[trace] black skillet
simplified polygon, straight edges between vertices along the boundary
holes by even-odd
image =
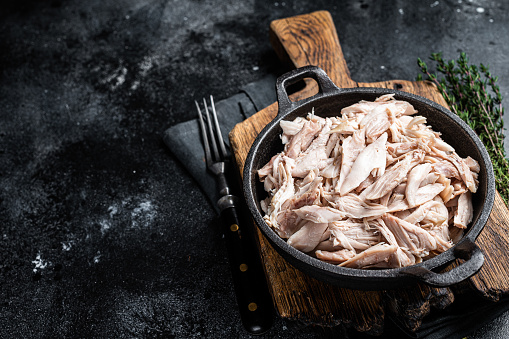
[[[277,116],[263,129],[255,140],[247,156],[243,176],[243,189],[248,206],[256,224],[277,252],[293,266],[312,277],[341,287],[366,290],[376,290],[397,288],[419,281],[429,285],[441,287],[453,285],[470,277],[480,269],[484,261],[484,256],[474,241],[485,226],[493,205],[495,193],[495,178],[488,153],[476,134],[459,118],[447,109],[428,99],[405,92],[380,88],[358,88],[340,89],[330,79],[323,70],[315,66],[306,66],[285,74],[277,80],[276,87],[279,109]],[[452,146],[461,157],[470,156],[478,161],[480,166],[478,191],[473,195],[474,217],[463,238],[449,250],[421,263],[402,268],[388,269],[357,269],[341,267],[321,261],[291,247],[268,226],[263,219],[263,212],[260,207],[260,201],[268,196],[258,178],[256,171],[268,162],[273,155],[282,151],[283,147],[280,139],[281,129],[278,123],[282,120],[293,120],[299,116],[306,116],[313,108],[316,115],[324,117],[340,115],[341,108],[348,106],[363,100],[372,101],[378,97],[390,93],[395,93],[395,99],[409,101],[421,116],[426,117],[428,125],[442,134],[442,138]],[[312,97],[295,102],[289,99],[287,87],[306,78],[313,78],[318,84],[319,92]],[[445,272],[439,272],[456,259],[460,259],[461,264]]]

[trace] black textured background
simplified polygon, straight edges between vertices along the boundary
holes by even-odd
[[[414,1],[269,1],[151,0],[87,1],[67,0],[35,1],[3,1],[0,7],[0,338],[110,337],[247,338],[238,320],[225,250],[214,224],[214,211],[198,187],[162,142],[161,135],[168,126],[196,117],[192,100],[211,94],[219,100],[236,93],[239,87],[271,73],[279,74],[283,71],[267,39],[270,20],[323,9],[331,11],[353,80],[365,82],[394,79],[414,80],[419,71],[416,61],[440,50],[448,60],[465,51],[473,63],[485,62],[498,77],[503,97],[509,96],[509,3],[505,1],[464,0]],[[267,337],[319,337],[329,332],[278,319]],[[475,332],[473,338],[497,338],[507,334],[509,314]],[[354,331],[340,329],[335,333],[347,337],[357,337]]]

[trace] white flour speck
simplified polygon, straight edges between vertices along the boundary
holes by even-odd
[[[101,255],[99,250],[95,256],[94,255],[93,262],[96,264],[100,262],[100,259],[102,255]]]
[[[433,2],[430,6],[431,7],[435,7],[439,5],[439,1],[437,1]]]
[[[125,76],[127,73],[127,69],[124,67],[122,67],[121,72],[116,79],[116,81],[115,88],[121,85],[125,82]]]
[[[40,253],[38,253],[36,257],[32,262],[35,266],[33,270],[34,274],[39,269],[44,269],[48,266],[48,262],[42,259]]]
[[[72,247],[74,244],[74,242],[72,241],[67,241],[69,242],[64,242],[60,243],[62,244],[62,250],[65,251],[70,251]]]
[[[132,222],[132,227],[147,227],[154,219],[156,215],[155,208],[150,201],[143,201],[131,212]]]
[[[122,66],[117,67],[112,73],[108,75],[103,79],[101,81],[102,84],[109,84],[110,88],[114,90],[125,82],[125,77],[127,73],[127,68],[126,68]]]
[[[108,208],[108,209],[110,216],[110,218],[114,218],[112,217],[118,213],[118,208],[115,206],[113,205]]]
[[[130,89],[133,91],[137,89],[139,87],[140,83],[140,81],[136,80],[135,80],[132,85]]]
[[[140,71],[141,69],[140,74],[143,76],[147,75],[148,71],[153,68],[153,62],[151,58],[147,56],[145,56],[142,61],[139,65]]]
[[[401,8],[398,10],[401,15],[405,14],[404,13],[404,10]]]
[[[481,7],[478,7],[477,9],[476,7],[476,11],[479,13],[484,13],[485,11],[485,9]]]
[[[107,220],[102,220],[99,222],[101,234],[104,235],[111,227],[111,223]]]

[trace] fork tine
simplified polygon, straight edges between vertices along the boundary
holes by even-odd
[[[201,133],[203,139],[203,143],[205,154],[207,166],[211,165],[212,163],[211,153],[210,150],[209,143],[207,135],[207,132],[204,125],[203,118],[201,110],[197,101],[195,99],[195,103],[197,108],[199,118],[199,122]]]
[[[213,130],[212,123],[209,113],[208,107],[205,98],[203,98],[203,100],[205,108],[205,112],[207,120],[207,124],[210,135],[213,153],[215,158],[214,161],[218,161],[219,159],[219,155],[216,140],[216,138]]]
[[[223,138],[222,135],[219,125],[217,117],[217,115],[214,103],[213,97],[214,96],[210,95],[211,106],[212,110],[212,114],[216,130],[216,133],[221,152],[222,159],[226,159],[226,151]]]

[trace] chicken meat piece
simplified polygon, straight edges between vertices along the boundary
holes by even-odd
[[[376,228],[368,228],[364,223],[352,221],[348,219],[329,223],[329,229],[333,238],[333,242],[335,246],[340,246],[347,249],[354,250],[364,250],[381,241],[381,236]]]
[[[306,222],[306,220],[304,220],[295,213],[295,210],[287,209],[277,213],[276,220],[276,225],[275,229],[279,236],[284,239],[288,239],[302,227]]]
[[[340,211],[344,213],[346,217],[361,219],[359,218],[377,217],[382,215],[387,211],[387,207],[382,205],[371,202],[367,202],[359,197],[359,196],[352,193],[345,196],[337,198],[332,203],[335,208]]]
[[[359,129],[365,129],[365,135],[368,142],[371,143],[382,135],[390,126],[389,118],[387,112],[389,109],[388,105],[381,105],[376,107],[363,118],[359,124]]]
[[[280,211],[283,204],[287,200],[292,198],[295,194],[294,181],[293,177],[291,175],[291,168],[289,168],[282,163],[280,163],[278,167],[278,171],[281,184],[279,188],[272,198],[268,209],[267,213],[264,218],[267,223],[273,227],[278,228],[277,219],[277,215]]]
[[[270,161],[257,171],[257,173],[259,177],[259,179],[263,181],[266,176],[273,173],[274,164],[275,160],[281,157],[281,153],[278,153],[271,158]]]
[[[477,190],[477,184],[474,179],[472,172],[466,162],[454,152],[450,153],[446,153],[433,147],[433,150],[437,156],[445,160],[449,161],[455,166],[458,171],[461,178],[465,184],[468,189],[474,194]]]
[[[389,143],[387,145],[387,152],[391,155],[396,158],[401,156],[409,152],[418,148],[418,143],[415,141],[411,142],[407,142]]]
[[[297,117],[296,119],[292,121],[288,121],[282,120],[280,123],[280,128],[281,126],[283,132],[281,136],[282,142],[284,144],[288,143],[289,139],[300,131],[301,131],[306,121],[306,119],[302,117]]]
[[[300,153],[305,151],[309,146],[313,140],[315,136],[319,133],[322,128],[321,123],[311,120],[304,122],[302,129],[298,133],[294,135],[291,139],[286,145],[285,151],[287,156],[293,159],[297,158]]]
[[[413,254],[417,256],[424,257],[437,248],[436,240],[425,230],[415,225],[398,218],[390,214],[385,214],[382,218],[387,227],[394,235],[399,246],[406,248]]]
[[[398,247],[397,249],[391,256],[387,262],[383,262],[379,263],[371,267],[384,268],[388,268],[403,267],[415,264],[416,260],[415,256],[406,248],[400,247],[393,233],[389,230],[385,224],[382,219],[377,219],[371,222],[371,224],[378,229],[381,234],[389,245]]]
[[[319,259],[332,264],[340,264],[352,258],[356,255],[356,252],[351,250],[345,249],[341,249],[336,251],[316,250],[315,253],[316,257]]]
[[[360,102],[349,106],[342,109],[341,111],[341,115],[345,118],[353,118],[359,115],[363,117],[370,112],[376,107],[380,105],[380,103],[376,102],[364,101],[360,101]]]
[[[346,214],[336,209],[329,207],[325,207],[314,205],[309,206],[304,206],[293,211],[302,219],[310,221],[316,223],[329,223],[335,221],[341,220],[345,218]]]
[[[407,173],[416,165],[421,161],[424,155],[422,151],[417,150],[407,154],[404,159],[385,171],[385,173],[375,181],[372,185],[365,189],[360,197],[370,200],[379,199],[392,190],[397,186],[407,177]]]
[[[350,172],[353,165],[358,156],[365,147],[365,130],[360,130],[344,140],[342,147],[342,153],[341,168],[340,172],[339,179],[335,188],[335,191],[339,193],[343,184],[343,183]]]
[[[429,231],[429,234],[435,238],[437,244],[437,248],[436,251],[440,253],[444,252],[451,248],[454,244],[450,236],[449,228],[447,224],[445,223],[441,225],[436,227],[432,227]]]
[[[309,252],[316,248],[322,240],[323,236],[327,229],[327,223],[317,223],[308,221],[296,232],[287,240],[287,243],[293,247],[305,253]]]
[[[420,183],[419,187],[421,187],[432,184],[436,183],[440,176],[439,174],[432,172],[433,173],[428,173]]]
[[[431,200],[421,205],[410,214],[403,219],[412,224],[417,224],[424,220],[425,223],[432,223],[436,225],[440,225],[448,219],[448,211],[444,204],[440,202],[435,200]]]
[[[475,173],[479,173],[480,169],[480,166],[478,162],[474,159],[469,156],[468,157],[464,159],[465,164],[468,166],[471,171]]]
[[[334,241],[332,236],[331,235],[330,230],[328,230],[328,237],[319,243],[315,249],[315,251],[318,250],[324,251],[333,252],[343,249],[343,247],[334,244]]]
[[[450,161],[446,160],[441,160],[432,164],[432,168],[434,172],[441,174],[448,178],[452,178],[461,179],[459,172],[457,169]]]
[[[420,187],[417,191],[415,195],[414,207],[419,206],[435,198],[439,194],[443,191],[444,185],[437,183],[438,184],[433,184]],[[393,201],[388,207],[388,212],[394,212],[406,210],[411,208],[408,203],[406,199],[398,199],[397,201]]]
[[[421,181],[422,183],[431,170],[431,164],[426,163],[415,166],[408,174],[406,189],[405,193],[408,204],[410,208],[416,206],[415,200],[417,191],[421,185]]]
[[[387,134],[384,133],[374,142],[365,147],[359,154],[351,167],[351,169],[340,188],[340,194],[343,196],[350,192],[360,185],[365,179],[367,179],[371,172],[375,171],[377,177],[383,173],[385,169],[386,157],[386,149],[385,145],[387,140]]]
[[[389,261],[391,256],[396,252],[398,248],[397,246],[389,245],[384,243],[380,243],[365,250],[357,254],[353,257],[342,263],[338,266],[353,268],[361,268],[374,266],[378,264],[385,263]]]
[[[320,176],[321,176],[325,178],[335,178],[339,176],[340,170],[340,161],[337,159],[331,158],[326,159],[326,163],[325,167],[320,170]]]
[[[330,133],[350,135],[357,131],[359,128],[359,120],[358,122],[356,118],[332,118],[333,123],[333,127],[330,132]]]
[[[326,160],[328,157],[326,146],[330,136],[329,132],[330,128],[330,121],[328,121],[322,128],[317,136],[308,147],[305,152],[297,157],[295,166],[292,171],[292,176],[302,178],[306,176],[309,172],[311,170],[315,168],[321,169],[325,168],[327,164]]]
[[[463,193],[459,196],[458,201],[457,209],[454,215],[454,226],[460,228],[465,229],[472,220],[473,216],[473,208],[471,195],[470,191],[466,191],[468,192]]]

